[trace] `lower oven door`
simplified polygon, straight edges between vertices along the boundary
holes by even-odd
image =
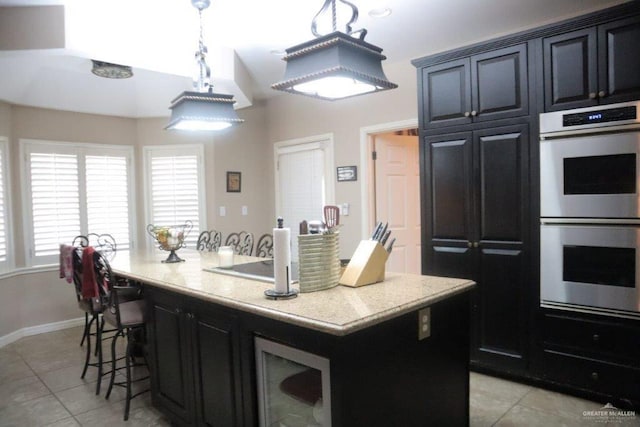
[[[631,226],[617,225],[594,225],[542,224],[541,229],[541,306],[563,308],[629,317],[640,317],[640,294],[638,290],[640,258],[638,249],[640,245],[640,225]]]

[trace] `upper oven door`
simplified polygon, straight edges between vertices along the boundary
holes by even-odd
[[[640,200],[638,194],[640,183],[640,131],[574,136],[542,140],[540,145],[541,217],[554,218],[640,218]]]

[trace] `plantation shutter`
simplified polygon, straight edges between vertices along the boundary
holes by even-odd
[[[33,233],[33,257],[53,256],[59,254],[59,245],[63,242],[71,242],[75,236],[81,233],[78,156],[75,154],[41,153],[31,152],[29,156],[29,160]]]
[[[107,233],[113,236],[119,249],[130,249],[129,198],[128,190],[129,186],[127,160],[126,156],[101,156],[87,155],[85,159],[87,217],[87,228],[89,233],[103,234]]]
[[[193,222],[193,228],[185,240],[187,247],[195,248],[202,222],[204,200],[200,200],[203,190],[201,180],[203,174],[199,167],[201,163],[200,156],[197,152],[190,153],[190,149],[186,147],[182,149],[171,150],[155,149],[150,149],[148,162],[150,182],[150,219],[152,224],[156,226],[183,225],[187,220]]]

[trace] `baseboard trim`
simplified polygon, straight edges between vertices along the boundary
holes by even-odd
[[[12,343],[24,337],[34,335],[60,330],[66,329],[79,326],[83,326],[85,320],[83,316],[79,318],[71,319],[62,321],[39,325],[23,328],[6,335],[0,337],[0,348]]]

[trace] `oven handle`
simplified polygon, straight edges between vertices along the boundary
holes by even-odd
[[[540,225],[626,225],[635,226],[640,225],[640,218],[576,218],[540,217]]]

